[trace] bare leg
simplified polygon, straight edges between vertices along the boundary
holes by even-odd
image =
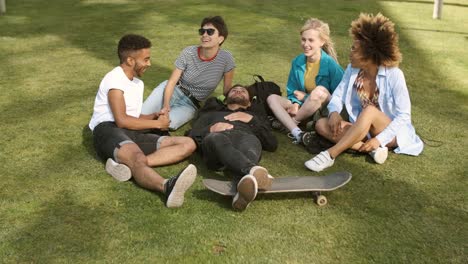
[[[287,111],[288,108],[292,106],[292,105],[291,101],[287,100],[287,99],[275,94],[271,95],[266,99],[270,108],[278,120],[291,131],[295,128],[297,127],[297,123],[293,120]]]
[[[155,172],[152,168],[148,166],[148,161],[146,156],[136,144],[131,143],[129,144],[125,144],[121,146],[117,153],[117,157],[120,162],[126,165],[130,168],[133,177],[138,185],[146,189],[154,191],[164,192],[164,183],[165,179]]]
[[[147,156],[147,160],[148,166],[153,167],[162,166],[176,163],[186,158],[192,154],[195,150],[196,146],[194,142],[191,138],[187,137],[182,137],[177,136],[173,137],[165,137],[162,141],[158,150]]]
[[[341,122],[342,131],[339,135],[334,136],[328,124],[329,119],[327,118],[323,118],[318,120],[316,124],[315,129],[317,132],[319,134],[332,142],[336,143],[341,140],[341,139],[344,135],[349,129],[352,125],[352,123],[345,121]],[[362,141],[359,141],[352,146],[351,149],[356,150],[360,148],[363,143]]]
[[[325,87],[321,86],[317,86],[311,93],[302,106],[301,106],[296,115],[295,118],[299,122],[313,115],[322,105],[324,103],[328,102],[331,96],[327,89]]]
[[[328,151],[332,158],[336,158],[340,154],[347,149],[354,146],[355,144],[360,142],[370,131],[373,136],[384,130],[390,123],[391,119],[382,112],[376,108],[372,106],[368,106],[362,111],[357,120],[345,133],[344,131],[342,138],[332,147]]]

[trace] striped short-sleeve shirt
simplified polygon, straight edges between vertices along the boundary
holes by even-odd
[[[225,73],[235,69],[235,63],[232,55],[229,51],[221,49],[219,51],[215,58],[209,61],[204,61],[199,58],[198,53],[198,46],[189,46],[183,50],[175,62],[175,67],[183,71],[179,81],[181,86],[190,92],[197,100],[201,101],[205,100],[209,96],[210,96],[222,79]]]

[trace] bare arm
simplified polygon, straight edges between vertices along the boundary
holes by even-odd
[[[226,95],[229,90],[232,86],[232,82],[234,74],[234,69],[233,69],[230,71],[225,73],[224,75],[224,79],[223,94]]]
[[[116,123],[119,128],[124,128],[134,130],[152,129],[155,128],[163,130],[167,130],[169,125],[169,120],[167,115],[163,115],[159,116],[158,120],[152,120],[140,118],[133,117],[126,114],[126,107],[124,95],[123,91],[116,89],[110,89],[108,95],[108,99],[110,106],[112,112]]]
[[[151,120],[158,119],[158,118],[160,114],[158,113],[153,113],[151,114],[140,114],[139,118],[142,119]]]
[[[162,113],[166,113],[171,110],[170,109],[170,101],[174,91],[174,88],[181,76],[183,71],[177,68],[176,67],[172,73],[166,85],[166,87],[164,93],[163,109],[161,111]]]
[[[342,122],[343,120],[341,116],[338,112],[333,112],[329,114],[328,124],[330,129],[332,133],[333,137],[338,137],[343,131]]]

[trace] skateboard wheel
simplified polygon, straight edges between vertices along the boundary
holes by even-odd
[[[327,198],[323,195],[318,195],[316,199],[316,202],[318,206],[325,206],[327,203]]]

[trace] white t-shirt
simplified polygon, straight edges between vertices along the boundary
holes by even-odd
[[[100,123],[109,121],[114,122],[115,120],[108,101],[108,93],[110,89],[117,89],[123,91],[126,107],[126,114],[138,118],[141,113],[143,99],[144,85],[143,81],[135,77],[130,81],[120,66],[116,66],[113,70],[106,74],[100,84],[95,100],[93,114],[89,124],[90,129],[93,130]]]

